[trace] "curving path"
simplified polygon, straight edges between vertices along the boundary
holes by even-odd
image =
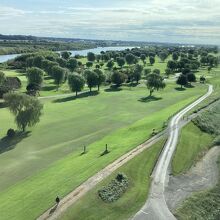
[[[194,107],[204,100],[209,96],[210,96],[213,91],[213,86],[209,84],[208,92],[197,100],[185,108],[174,116],[171,120],[169,127],[169,137],[166,144],[165,143],[164,149],[158,161],[153,173],[152,177],[152,181],[150,193],[147,201],[140,211],[132,218],[135,220],[174,220],[175,218],[168,208],[165,199],[164,192],[166,184],[169,179],[168,169],[174,152],[177,144],[178,140],[179,131],[181,127],[181,120],[184,115]]]

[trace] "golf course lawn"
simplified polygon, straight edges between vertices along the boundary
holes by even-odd
[[[64,214],[60,216],[59,220],[73,220],[71,219],[83,220],[87,219],[92,220],[102,219],[103,220],[116,219],[118,220],[127,219],[132,216],[142,207],[146,200],[150,185],[151,180],[150,176],[160,152],[165,142],[165,139],[162,139],[155,144],[150,147],[115,171],[115,172],[99,184],[93,189],[88,192],[85,196],[76,203],[69,208]],[[125,173],[129,180],[129,187],[119,200],[112,203],[106,203],[102,201],[98,195],[98,190],[109,183],[118,173]]]
[[[190,122],[189,124],[184,127],[181,131],[181,132],[178,145],[172,161],[172,171],[173,175],[177,175],[186,172],[191,166],[197,162],[200,157],[202,152],[203,152],[209,148],[212,142],[213,138],[212,136],[206,133],[201,131],[193,122]]]
[[[64,196],[92,175],[105,166],[147,139],[149,138],[153,128],[160,130],[166,120],[172,115],[207,91],[207,86],[198,84],[194,88],[190,88],[183,91],[177,91],[175,83],[169,83],[164,91],[156,92],[154,99],[149,100],[148,93],[145,86],[131,87],[123,87],[121,91],[110,91],[106,92],[102,91],[100,94],[77,99],[62,98],[58,100],[43,100],[44,104],[44,113],[40,123],[35,127],[31,129],[32,132],[27,137],[23,139],[11,150],[0,155],[1,176],[0,187],[0,212],[3,219],[13,219],[20,220],[33,219],[54,204],[54,198],[57,194]],[[6,108],[0,109],[2,126],[1,132],[1,136],[5,135],[8,128],[15,128],[13,121],[13,117]],[[106,143],[108,144],[110,153],[102,157],[99,156],[103,152]],[[85,143],[89,152],[81,157],[82,148]]]

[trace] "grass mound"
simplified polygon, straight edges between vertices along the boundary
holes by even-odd
[[[102,189],[98,190],[98,194],[101,199],[105,202],[113,202],[117,200],[121,197],[128,187],[129,183],[128,178],[125,174],[121,173],[119,173],[116,177],[116,178],[111,181],[108,185],[103,187]]]

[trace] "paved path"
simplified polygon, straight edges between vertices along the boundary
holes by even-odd
[[[39,217],[38,216],[38,220],[49,220],[56,219],[69,207],[73,204],[90,190],[93,188],[100,182],[121,166],[148,148],[155,143],[167,133],[167,129],[160,133],[150,139],[129,152],[125,154],[109,165],[90,178],[79,186],[69,194],[61,200],[58,207],[56,206],[52,207],[44,213]]]
[[[175,218],[168,208],[165,199],[164,192],[166,184],[169,180],[168,169],[174,152],[177,144],[178,140],[179,131],[181,127],[181,120],[184,115],[193,108],[209,96],[210,96],[213,91],[213,86],[209,85],[208,92],[203,96],[185,108],[174,116],[171,120],[169,127],[169,137],[162,153],[154,170],[152,177],[152,181],[151,188],[148,199],[146,203],[138,213],[134,216],[133,220],[174,220]]]

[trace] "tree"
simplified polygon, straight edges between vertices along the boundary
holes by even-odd
[[[191,72],[190,68],[186,67],[187,68],[183,68],[182,73],[182,74],[186,75],[190,73]]]
[[[130,65],[134,63],[135,57],[133,54],[129,53],[125,56],[125,59],[128,65]]]
[[[62,58],[58,57],[56,60],[56,61],[60,66],[64,68],[67,67],[67,60],[66,60]]]
[[[39,55],[40,56],[35,56],[33,57],[33,61],[32,65],[36,67],[41,68],[42,67],[42,63],[44,59],[44,57]]]
[[[118,88],[124,81],[125,83],[126,75],[123,73],[118,71],[114,71],[111,77],[111,82],[114,83]]]
[[[167,76],[168,77],[173,73],[171,69],[170,68],[166,68],[165,71],[165,73]]]
[[[61,52],[61,57],[66,60],[68,60],[71,55],[71,52],[66,51],[62,51],[64,52]]]
[[[66,74],[66,69],[63,68],[58,66],[54,66],[52,69],[53,74],[54,82],[57,86],[57,91],[58,89],[63,82],[64,82]]]
[[[140,58],[142,61],[145,66],[146,61],[145,63],[146,57],[146,55],[145,54],[141,54],[140,57]]]
[[[69,69],[72,71],[73,71],[77,68],[78,64],[77,60],[75,58],[71,58],[69,59],[67,64]]]
[[[150,68],[146,68],[145,70],[144,68],[144,75],[146,76],[150,74],[151,73],[151,69]]]
[[[205,83],[206,79],[204,76],[201,76],[200,79],[200,83]]]
[[[160,89],[164,89],[166,85],[163,78],[160,75],[153,73],[151,75],[150,73],[147,77],[147,80],[146,85],[150,92],[150,96],[152,96],[153,92],[156,90],[158,91]]]
[[[116,61],[117,61],[118,67],[119,65],[121,69],[125,64],[125,59],[122,57],[118,57]]]
[[[187,76],[187,80],[190,84],[191,86],[191,82],[196,82],[196,77],[194,73],[188,73]]]
[[[182,74],[178,77],[178,78],[176,82],[177,84],[181,86],[182,89],[182,86],[186,86],[188,82],[187,83],[187,79],[186,75]]]
[[[28,84],[26,88],[28,96],[29,95],[36,96],[37,92],[40,90],[40,86],[38,84],[34,83],[29,83],[31,84]]]
[[[84,73],[84,74],[86,81],[87,84],[90,90],[90,92],[92,91],[92,87],[94,87],[98,86],[98,84],[99,78],[97,73],[95,72],[90,70],[86,70]]]
[[[152,66],[155,62],[155,58],[151,56],[150,58],[149,56],[149,61]]]
[[[97,87],[98,85],[98,90],[99,92],[100,85],[105,82],[106,77],[103,72],[103,71],[99,69],[95,69],[94,71],[98,76],[98,80]]]
[[[29,85],[30,84],[36,84],[40,86],[38,87],[40,87],[43,81],[44,71],[41,69],[37,67],[31,67],[33,68],[29,68],[28,67],[26,76],[28,80]]]
[[[167,59],[168,55],[166,52],[162,51],[163,52],[159,53],[159,57],[163,63],[166,59]]]
[[[173,73],[175,71],[177,67],[177,63],[175,61],[171,60],[169,60],[167,64],[167,68],[170,68],[172,71]]]
[[[113,68],[114,64],[113,60],[112,60],[108,61],[108,63],[106,65],[107,68],[111,70]]]
[[[0,72],[0,86],[4,84],[2,83],[4,83],[6,79],[5,75],[1,70]]]
[[[93,66],[93,62],[89,61],[86,63],[87,68],[89,68]]]
[[[141,78],[143,69],[143,66],[139,65],[141,64],[136,64],[134,68],[132,76],[133,75],[132,79],[133,77],[133,81],[134,80],[138,83]]]
[[[172,59],[175,61],[177,61],[179,57],[178,53],[174,52],[172,55]]]
[[[160,69],[155,69],[154,68],[153,73],[160,75]]]
[[[19,129],[22,129],[24,133],[27,126],[29,126],[27,127],[33,126],[40,121],[40,117],[42,113],[43,106],[37,98],[29,96],[25,94],[13,93],[8,93],[4,95],[4,99],[9,109],[15,116],[15,121]]]
[[[85,83],[85,81],[83,77],[77,73],[71,73],[73,74],[69,74],[68,79],[68,84],[70,88],[71,91],[76,93],[76,98],[78,94],[78,92],[79,92],[83,90]]]
[[[87,60],[91,62],[94,62],[96,58],[95,54],[91,52],[90,51],[87,55]]]

